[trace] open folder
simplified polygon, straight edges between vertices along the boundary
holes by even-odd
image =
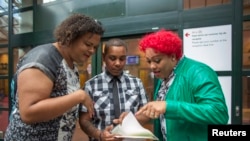
[[[114,127],[115,128],[111,131],[113,134],[117,134],[116,138],[130,138],[131,141],[131,139],[138,140],[149,139],[154,140],[158,140],[158,138],[149,130],[141,126],[140,124],[135,117],[132,112],[129,112],[124,119],[123,118],[122,124],[120,124]]]

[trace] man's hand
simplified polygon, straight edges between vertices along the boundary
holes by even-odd
[[[129,112],[123,112],[119,117],[118,119],[114,119],[113,122],[115,125],[120,124],[122,124],[123,119],[124,119]]]
[[[116,134],[112,134],[111,131],[113,129],[113,125],[109,125],[111,126],[107,126],[105,129],[105,130],[102,131],[100,135],[100,141],[122,141],[122,139],[114,137],[116,136]]]

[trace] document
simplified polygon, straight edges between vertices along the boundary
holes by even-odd
[[[122,124],[117,125],[111,132],[114,134],[119,134],[115,137],[120,138],[124,138],[126,141],[126,139],[130,141],[143,141],[147,139],[156,140],[158,140],[158,138],[149,130],[141,126],[139,122],[137,120],[132,112],[128,112],[130,113],[123,119]]]

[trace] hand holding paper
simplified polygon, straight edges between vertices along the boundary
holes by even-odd
[[[158,138],[149,130],[141,126],[140,124],[135,117],[131,111],[127,116],[123,119],[122,124],[117,125],[111,132],[114,134],[118,134],[121,136],[117,136],[115,137],[122,138],[126,138],[143,139],[147,139],[158,140]]]

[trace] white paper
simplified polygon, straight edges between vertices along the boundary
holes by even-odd
[[[158,140],[158,138],[149,130],[141,126],[140,124],[135,117],[132,112],[128,112],[130,113],[123,119],[122,124],[117,125],[111,132],[114,134],[118,134],[121,135],[116,137],[121,138],[129,138],[137,141],[138,140],[143,140],[147,139]]]

